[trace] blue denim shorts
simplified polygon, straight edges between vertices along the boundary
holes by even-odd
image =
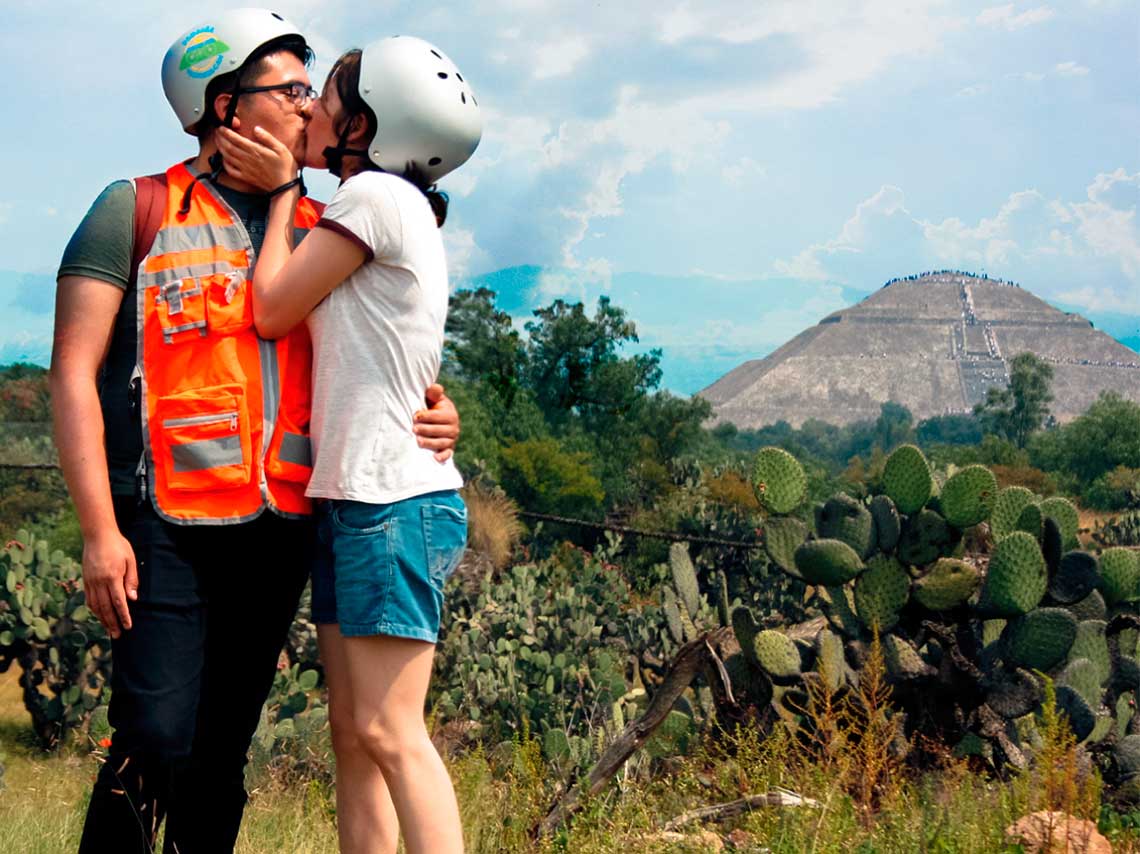
[[[313,621],[319,624],[338,623],[343,636],[391,635],[436,643],[441,619],[444,585],[463,557],[467,534],[467,510],[457,491],[434,492],[388,504],[373,504],[347,500],[330,500],[319,504],[318,545],[313,571],[312,600]]]

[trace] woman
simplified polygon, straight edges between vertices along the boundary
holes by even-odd
[[[443,585],[461,558],[466,538],[466,510],[457,491],[463,482],[451,459],[440,464],[406,428],[439,367],[448,299],[446,264],[439,229],[446,217],[447,198],[433,189],[435,181],[470,158],[482,134],[478,105],[458,70],[440,51],[419,39],[398,36],[343,55],[331,71],[309,126],[306,165],[327,167],[342,180],[319,224],[292,255],[292,211],[300,195],[297,166],[287,149],[266,132],[256,133],[261,145],[226,131],[220,144],[229,172],[274,194],[254,281],[254,314],[259,334],[275,338],[307,319],[314,347],[313,421],[314,471],[306,494],[321,499],[321,555],[313,571],[313,610],[330,691],[330,713],[336,757],[339,836],[342,852],[396,851],[397,823],[409,852],[461,852],[462,832],[450,778],[427,733],[422,715],[440,621]]]

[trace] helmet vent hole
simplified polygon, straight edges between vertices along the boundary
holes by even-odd
[[[433,48],[430,52],[436,57],[440,59],[444,58],[435,50]]]
[[[449,75],[445,72],[438,72],[436,76],[440,79],[447,79]]]
[[[461,75],[457,71],[456,74],[456,78],[461,82],[463,82],[463,79]]]
[[[475,106],[479,106],[478,105],[477,101],[474,95],[472,95],[472,99],[471,97],[472,102]]]
[[[275,12],[271,12],[272,17],[280,21],[284,21],[284,18],[279,14]]]
[[[467,101],[465,93],[461,93],[461,99],[462,103],[466,104]]]
[[[428,161],[428,165],[433,167],[439,165],[442,161],[441,157],[433,157]]]

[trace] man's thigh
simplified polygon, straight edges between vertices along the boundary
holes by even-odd
[[[149,506],[130,499],[116,500],[116,516],[121,530],[131,544],[139,571],[139,597],[130,606],[133,627],[112,644],[112,697],[109,721],[115,729],[112,752],[116,755],[140,750],[171,758],[188,754],[193,736],[205,649],[205,606],[196,568],[166,523],[159,519]]]
[[[199,738],[195,750],[204,759],[211,757],[241,764],[259,719],[260,712],[273,681],[277,663],[309,573],[316,532],[311,520],[286,520],[266,513],[229,542],[225,560],[218,560],[207,575],[208,616],[201,710],[199,717]]]

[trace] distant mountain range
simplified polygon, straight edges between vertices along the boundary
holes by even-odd
[[[686,274],[668,276],[640,273],[617,273],[604,282],[590,281],[579,271],[522,265],[456,281],[455,287],[487,287],[496,292],[498,306],[522,324],[532,317],[533,310],[550,304],[558,296],[572,302],[583,300],[591,308],[604,293],[636,323],[640,337],[635,353],[660,346],[665,388],[687,395],[705,387],[744,361],[763,357],[828,314],[857,303],[874,291],[788,279],[725,280],[710,275]],[[0,365],[20,360],[46,365],[50,357],[55,273],[28,273],[0,270]],[[1140,317],[1081,312],[1086,318],[1130,348],[1140,353]],[[1061,305],[1062,310],[1080,310]]]

